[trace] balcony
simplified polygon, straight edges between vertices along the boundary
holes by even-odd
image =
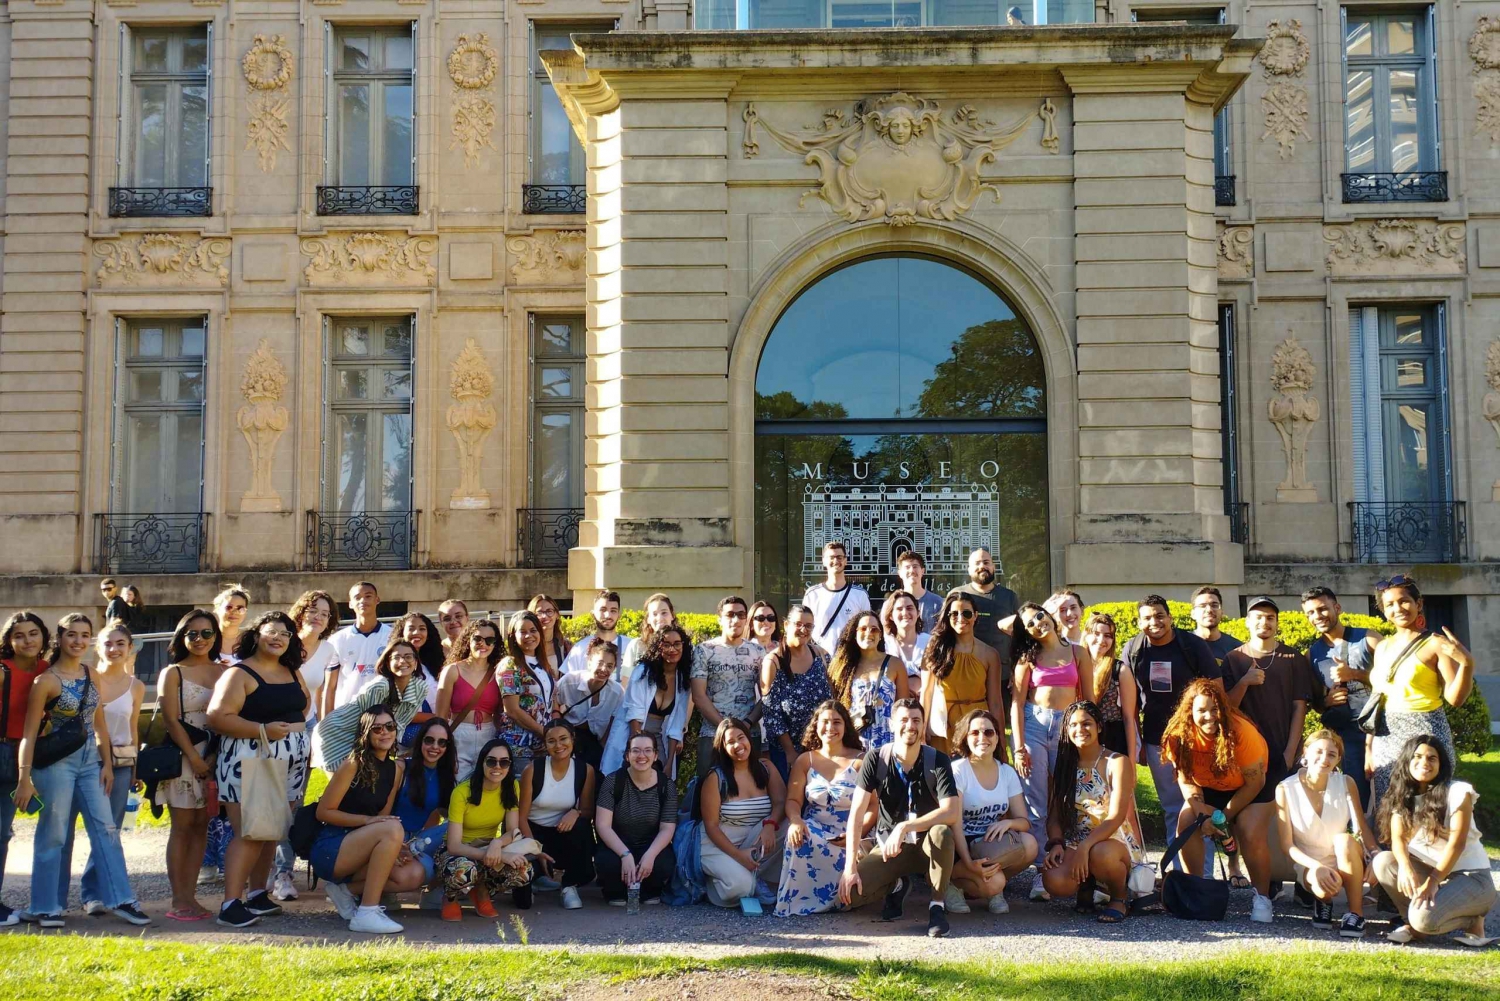
[[[1215,175],[1215,206],[1220,207],[1231,207],[1236,205],[1235,175]]]
[[[360,513],[310,511],[306,512],[307,551],[310,571],[344,570],[406,570],[411,568],[417,537],[417,524],[421,511],[364,512]]]
[[[101,513],[94,515],[94,542],[95,572],[101,574],[125,573],[144,574],[196,573],[201,570],[201,558],[205,548],[207,520],[210,516],[203,513]]]
[[[524,184],[523,189],[523,214],[582,214],[586,212],[586,185],[550,185]]]
[[[1467,559],[1467,528],[1464,502],[1349,502],[1354,557],[1355,562],[1406,565],[1429,563],[1458,563]]]
[[[1440,202],[1448,200],[1447,172],[1442,171],[1432,172],[1383,173],[1342,173],[1342,201],[1347,204],[1406,202]]]
[[[566,568],[568,559],[568,551],[578,545],[580,523],[584,513],[582,508],[523,508],[517,510],[517,538],[519,566],[529,569],[545,569]]]
[[[319,185],[316,189],[318,216],[358,215],[385,215],[414,216],[418,214],[419,187],[414,185],[378,186],[347,186]]]
[[[144,187],[140,188],[110,187],[108,213],[111,218],[160,217],[206,217],[212,214],[212,187]]]

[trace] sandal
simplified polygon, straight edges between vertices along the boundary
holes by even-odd
[[[1476,936],[1469,932],[1464,933],[1454,936],[1453,940],[1459,944],[1471,948],[1484,948],[1497,941],[1497,938],[1493,937]]]
[[[1238,890],[1251,889],[1254,885],[1248,876],[1241,874],[1235,874],[1230,877],[1229,882],[1231,889]]]
[[[183,910],[175,909],[166,912],[165,918],[183,923],[200,921],[212,917],[211,913],[205,910],[198,912],[182,909]]]
[[[1122,899],[1112,899],[1098,915],[1096,919],[1099,923],[1116,924],[1123,922],[1128,915],[1128,903]]]

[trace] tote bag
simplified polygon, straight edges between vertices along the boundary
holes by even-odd
[[[280,841],[285,837],[292,819],[288,794],[289,761],[270,757],[268,748],[270,744],[265,727],[261,725],[259,742],[255,756],[242,759],[239,763],[241,773],[240,794],[242,837],[251,841]]]

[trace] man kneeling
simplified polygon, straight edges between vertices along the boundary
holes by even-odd
[[[961,819],[961,800],[954,781],[949,757],[924,744],[925,717],[919,699],[910,698],[897,701],[890,712],[894,742],[866,755],[857,778],[849,815],[851,832],[861,832],[873,798],[879,803],[875,839],[861,839],[857,852],[846,852],[844,872],[839,885],[840,902],[855,909],[884,894],[881,920],[899,920],[914,874],[927,867],[933,897],[929,905],[928,936],[943,937],[950,930],[943,903],[953,867],[955,838],[954,829]]]

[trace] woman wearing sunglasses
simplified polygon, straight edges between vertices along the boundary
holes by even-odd
[[[394,806],[394,812],[401,820],[407,841],[407,849],[424,868],[424,885],[432,883],[436,875],[436,857],[441,851],[446,838],[445,818],[456,780],[456,752],[450,729],[445,719],[434,716],[418,725],[410,756],[406,762],[404,780]]]
[[[501,705],[501,695],[496,676],[497,666],[504,652],[500,625],[486,618],[470,621],[453,645],[449,661],[442,671],[434,710],[436,715],[448,721],[456,747],[456,775],[465,776],[473,770],[479,748],[496,736],[496,714]]]
[[[781,643],[782,635],[779,617],[774,607],[765,601],[757,601],[749,610],[750,629],[750,638],[766,650],[774,649]]]
[[[532,871],[523,849],[540,846],[521,844],[518,783],[514,770],[513,751],[505,741],[493,738],[481,747],[472,775],[453,790],[449,805],[449,819],[445,845],[438,862],[444,886],[443,921],[461,921],[461,901],[467,897],[480,917],[497,918],[492,897],[504,891],[511,890],[515,906],[524,910],[532,905]]]
[[[922,706],[931,731],[931,745],[947,755],[961,744],[960,721],[973,709],[986,708],[998,718],[1003,718],[1001,662],[997,650],[975,637],[976,611],[972,599],[962,591],[949,593],[943,604],[941,617],[934,629],[923,658]]]
[[[393,755],[401,727],[388,706],[378,704],[361,713],[355,747],[334,774],[317,807],[317,818],[323,825],[309,859],[314,873],[325,882],[326,893],[351,931],[372,934],[400,933],[404,927],[387,916],[379,901],[383,892],[403,892],[418,889],[426,879],[422,865],[403,848],[405,839],[402,821],[392,813],[406,765]]]
[[[964,735],[952,767],[954,782],[962,798],[963,837],[955,839],[955,862],[945,900],[949,913],[968,913],[966,895],[986,900],[989,913],[1003,914],[1009,911],[1003,892],[1008,880],[1030,866],[1037,856],[1037,845],[1031,833],[1023,785],[1015,770],[1003,760],[1002,728],[997,718],[986,709],[974,709],[960,721],[960,732]]]

